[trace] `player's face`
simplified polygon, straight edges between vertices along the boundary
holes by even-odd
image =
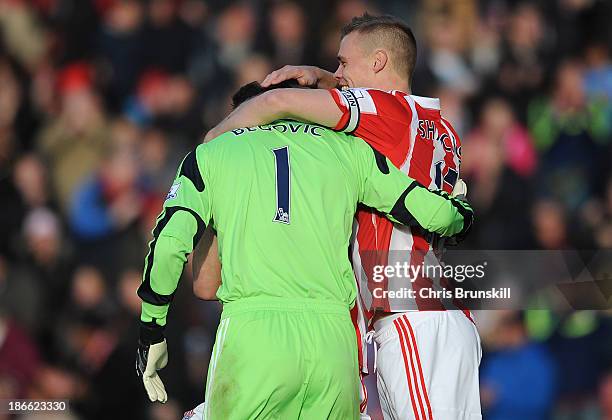
[[[370,59],[370,54],[366,53],[360,43],[362,36],[356,32],[352,32],[342,38],[338,53],[339,66],[334,75],[338,82],[341,86],[356,87],[375,87],[372,82],[374,73],[372,66],[373,60]]]

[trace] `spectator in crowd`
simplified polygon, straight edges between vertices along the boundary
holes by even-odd
[[[500,154],[505,160],[504,164],[517,175],[523,178],[528,178],[534,175],[537,163],[537,158],[528,130],[518,122],[509,104],[502,98],[491,98],[483,107],[481,124],[474,128],[472,132],[468,134],[466,142],[469,146],[469,162],[478,162],[482,165],[486,159],[481,158],[479,154],[485,146],[485,142],[497,143],[504,151]]]
[[[113,2],[108,9],[104,11],[103,18],[97,42],[99,55],[107,67],[108,75],[105,83],[109,104],[116,110],[120,105],[120,101],[132,92],[137,82],[140,73],[144,67],[144,47],[146,39],[143,33],[144,6],[137,0]]]
[[[605,175],[602,165],[601,146],[610,135],[606,118],[606,110],[601,104],[589,102],[584,91],[582,68],[578,62],[566,61],[559,67],[551,99],[534,99],[529,105],[529,127],[539,151],[542,155],[538,186],[539,193],[550,195],[563,202],[568,209],[574,211],[585,202],[587,198],[602,187],[600,181]]]
[[[202,126],[201,116],[197,108],[196,93],[190,81],[184,77],[177,75],[173,76],[165,72],[156,70],[151,70],[143,73],[138,84],[136,94],[128,98],[124,106],[124,111],[130,121],[143,128],[153,125],[160,125],[175,137],[183,144],[189,143],[201,136]]]
[[[282,67],[283,65],[292,64],[296,65],[304,63],[312,62],[313,58],[306,37],[306,31],[307,25],[306,18],[302,9],[296,2],[284,1],[274,4],[269,13],[268,18],[271,30],[271,38],[267,44],[263,46],[264,52],[267,56],[271,57],[272,64],[274,68]]]
[[[506,29],[501,50],[501,56],[496,83],[499,89],[510,101],[521,119],[525,119],[525,112],[529,99],[539,92],[545,83],[551,61],[550,52],[550,33],[538,5],[531,2],[517,2],[515,7],[509,19],[509,23]]]
[[[612,65],[608,51],[609,47],[601,42],[594,42],[586,47],[585,52],[585,62],[586,68],[584,74],[584,88],[589,101],[600,101],[604,102],[609,112],[612,105]],[[608,125],[611,124],[608,118]]]
[[[34,209],[38,207],[49,206],[53,206],[51,192],[49,188],[47,169],[37,155],[31,154],[25,154],[15,163],[14,174],[14,182],[23,203],[29,209]]]
[[[0,6],[0,25],[2,28],[2,33],[7,49],[10,53],[25,68],[33,70],[39,65],[46,50],[45,43],[44,30],[37,21],[36,10],[28,6],[26,2],[12,1],[4,1]]]
[[[547,351],[537,344],[531,342],[526,333],[521,314],[517,312],[508,311],[498,318],[498,322],[491,336],[487,337],[488,344],[492,353],[483,360],[481,370],[481,394],[484,415],[488,418],[494,420],[513,419],[540,420],[549,418],[552,413],[557,372],[553,361]]]
[[[471,187],[470,198],[482,215],[476,228],[479,243],[487,243],[492,250],[501,247],[526,247],[530,240],[528,233],[521,229],[522,225],[528,223],[528,215],[524,213],[517,214],[512,203],[528,201],[530,197],[530,189],[529,180],[535,171],[537,162],[537,157],[528,132],[517,120],[508,102],[500,98],[493,98],[485,102],[481,114],[481,121],[467,136],[463,147],[462,176],[467,179]]]
[[[149,191],[157,197],[167,193],[168,185],[172,180],[175,174],[176,168],[172,168],[168,163],[179,160],[181,157],[174,153],[165,131],[158,128],[152,127],[145,132],[140,143],[140,154],[138,160],[142,170],[144,188]],[[150,210],[157,211],[158,207]]]
[[[595,311],[583,310],[562,313],[556,329],[547,342],[557,366],[562,367],[558,371],[558,398],[556,413],[559,418],[596,418],[597,408],[597,388],[610,361],[610,349],[608,338],[612,332],[609,324],[599,315]]]
[[[77,238],[86,241],[93,241],[105,238],[124,229],[136,220],[141,213],[143,200],[142,193],[139,189],[137,182],[138,172],[137,163],[134,158],[129,152],[121,151],[115,151],[103,161],[99,171],[86,179],[80,186],[76,187],[70,208],[70,225]]]
[[[569,240],[567,226],[567,217],[566,212],[562,205],[558,202],[553,200],[540,200],[535,203],[532,214],[535,239],[539,249],[552,250],[566,249],[569,244]]]
[[[229,70],[235,71],[240,65],[242,61],[252,53],[255,39],[256,23],[256,17],[251,7],[245,3],[236,3],[226,8],[219,16],[216,23],[217,26],[215,31],[218,48],[217,54],[221,65]]]
[[[30,311],[38,314],[36,328],[31,333],[39,333],[39,341],[43,344],[55,327],[56,316],[66,302],[66,297],[73,265],[70,251],[67,246],[58,216],[49,209],[37,208],[29,213],[24,222],[25,252],[23,256],[21,268],[24,276],[30,276],[36,280],[36,288],[38,292],[38,305],[29,307]],[[32,299],[37,295],[32,293]],[[26,299],[17,301],[22,303]]]
[[[58,82],[62,105],[60,114],[57,119],[49,122],[46,127],[42,129],[39,140],[39,146],[40,150],[48,161],[53,184],[60,208],[64,211],[68,210],[71,197],[75,188],[83,177],[88,176],[98,165],[108,145],[109,129],[105,114],[98,96],[93,90],[90,67],[85,64],[72,64],[61,72]]]
[[[463,55],[465,46],[466,35],[465,20],[436,10],[427,20],[423,29],[426,33],[428,44],[430,48],[426,57],[427,67],[436,81],[440,84],[464,95],[472,95],[478,87],[478,81]]]
[[[171,0],[152,0],[147,3],[147,18],[143,33],[146,43],[144,47],[144,67],[166,71],[171,74],[181,73],[186,70],[189,58],[193,52],[194,32],[185,22],[178,18],[178,2]]]

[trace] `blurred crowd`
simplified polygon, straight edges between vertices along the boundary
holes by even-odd
[[[237,88],[284,64],[313,64],[335,71],[340,26],[363,11],[392,13],[409,22],[417,37],[419,52],[412,93],[441,98],[443,115],[453,123],[463,140],[462,176],[470,186],[470,200],[477,211],[477,224],[465,247],[484,249],[611,249],[612,243],[612,2],[604,0],[413,0],[223,1],[219,0],[0,0],[0,398],[69,398],[70,410],[57,418],[107,419],[117,415],[121,418],[175,419],[202,400],[205,377],[220,305],[196,301],[191,292],[189,269],[173,303],[167,333],[171,360],[162,374],[171,398],[167,405],[149,405],[134,368],[139,300],[136,296],[150,233],[179,162],[230,109],[230,97]],[[491,311],[478,314],[485,354],[481,368],[483,409],[487,419],[612,419],[612,313],[589,311],[567,313]],[[373,419],[381,418],[373,397]]]

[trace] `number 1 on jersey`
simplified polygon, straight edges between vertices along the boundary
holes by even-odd
[[[288,146],[284,146],[284,147],[272,150],[275,158],[276,176],[276,213],[273,221],[288,224],[290,223],[290,174],[289,153]]]

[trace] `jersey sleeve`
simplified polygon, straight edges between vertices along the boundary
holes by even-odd
[[[142,301],[141,321],[154,322],[161,326],[165,326],[167,313],[182,274],[183,268],[189,254],[193,251],[211,218],[211,206],[209,190],[206,186],[202,167],[203,153],[198,153],[206,145],[200,145],[197,149],[187,154],[181,164],[171,188],[165,200],[162,212],[157,219],[144,267],[143,280],[137,292]]]
[[[330,92],[337,106],[342,112],[342,116],[334,130],[349,133],[361,138],[385,155],[390,156],[393,151],[402,140],[405,134],[410,128],[412,117],[412,111],[410,107],[402,105],[392,93],[374,89],[354,88],[347,89],[331,89]]]
[[[465,202],[452,197],[441,191],[430,191],[422,185],[399,170],[381,153],[365,145],[361,148],[360,158],[359,178],[361,183],[359,199],[361,203],[385,213],[390,220],[408,226],[413,226],[417,225],[430,232],[436,233],[442,236],[464,236],[470,228],[473,221],[473,212],[470,206]]]

